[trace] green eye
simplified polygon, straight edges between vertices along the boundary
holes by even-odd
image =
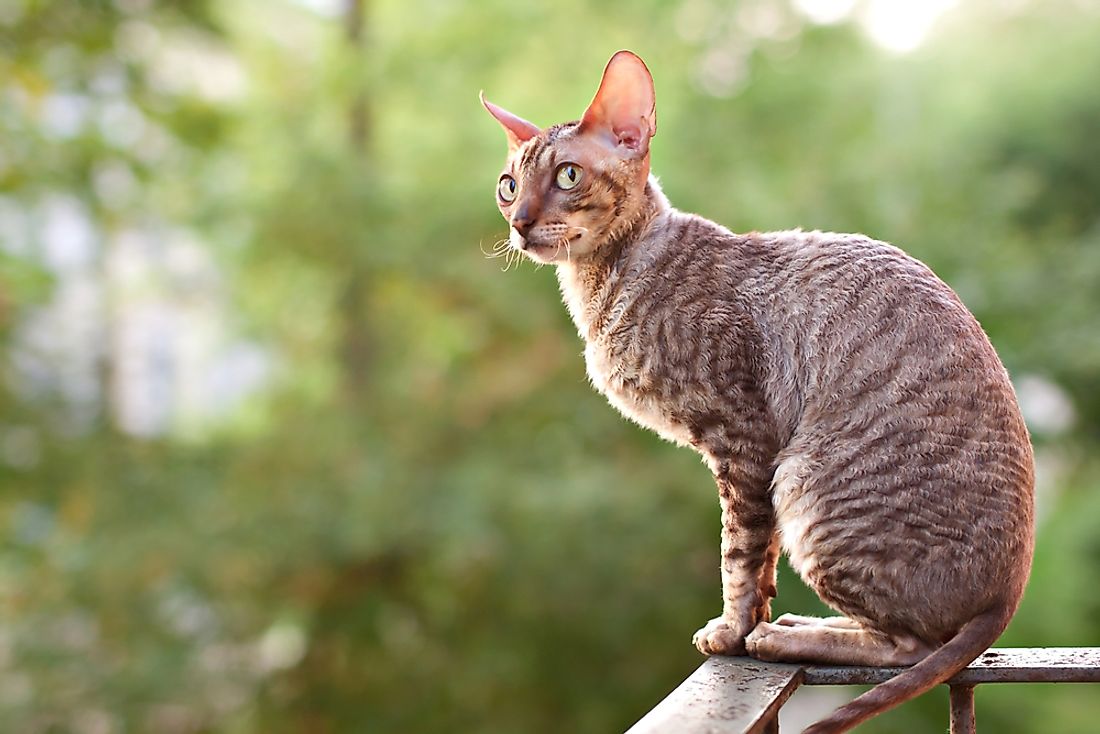
[[[516,197],[517,185],[515,179],[510,176],[505,175],[500,180],[498,184],[498,194],[501,200],[507,203],[513,202]]]
[[[573,189],[581,180],[583,169],[575,164],[571,163],[564,163],[558,167],[555,176],[555,180],[556,184],[560,189],[567,190]]]

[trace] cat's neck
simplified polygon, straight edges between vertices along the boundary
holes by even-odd
[[[626,224],[594,252],[584,257],[558,263],[558,278],[563,298],[574,322],[583,338],[590,339],[598,328],[598,316],[604,301],[612,297],[622,264],[636,248],[646,246],[648,233],[654,228],[654,224],[674,211],[661,189],[655,176],[649,175],[644,193],[633,214],[626,219]]]

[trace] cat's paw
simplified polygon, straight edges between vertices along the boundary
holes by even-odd
[[[744,641],[746,653],[753,658],[765,661],[776,661],[781,660],[779,644],[779,633],[788,625],[783,622],[785,615],[774,623],[762,622],[755,627],[746,637]],[[800,624],[790,626],[801,626]]]
[[[820,624],[823,620],[820,618],[789,613],[785,613],[774,620],[774,624],[781,626],[786,626],[790,627],[799,626],[807,626]],[[764,621],[771,621],[765,619]]]
[[[745,631],[738,629],[723,617],[718,617],[711,620],[693,636],[693,644],[705,655],[744,655],[746,651],[745,644]]]

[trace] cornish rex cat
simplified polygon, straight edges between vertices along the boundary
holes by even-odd
[[[912,667],[805,730],[811,734],[839,733],[948,679],[995,641],[1014,613],[1028,577],[1033,545],[1033,456],[1009,378],[980,326],[948,286],[921,263],[894,247],[862,236],[793,231],[738,235],[709,220],[673,209],[650,174],[649,144],[656,130],[653,82],[641,58],[622,50],[608,62],[599,90],[579,121],[540,128],[484,100],[485,107],[504,126],[510,153],[497,187],[497,205],[510,226],[510,246],[540,263],[555,263],[563,297],[584,343],[590,381],[628,418],[702,454],[717,481],[722,511],[721,571],[724,595],[722,614],[697,632],[693,641],[704,654],[750,654],[760,659]],[[788,615],[769,621],[780,547],[804,581],[844,617],[818,619]]]

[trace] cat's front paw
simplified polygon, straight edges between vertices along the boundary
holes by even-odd
[[[723,617],[718,617],[711,620],[693,636],[693,644],[705,655],[744,655],[746,651],[745,644],[745,638],[747,631],[739,629]]]
[[[776,661],[780,660],[775,648],[776,630],[788,626],[801,626],[801,622],[790,624],[795,621],[794,615],[784,615],[775,623],[763,622],[757,625],[745,639],[746,652],[750,656],[763,661]]]

